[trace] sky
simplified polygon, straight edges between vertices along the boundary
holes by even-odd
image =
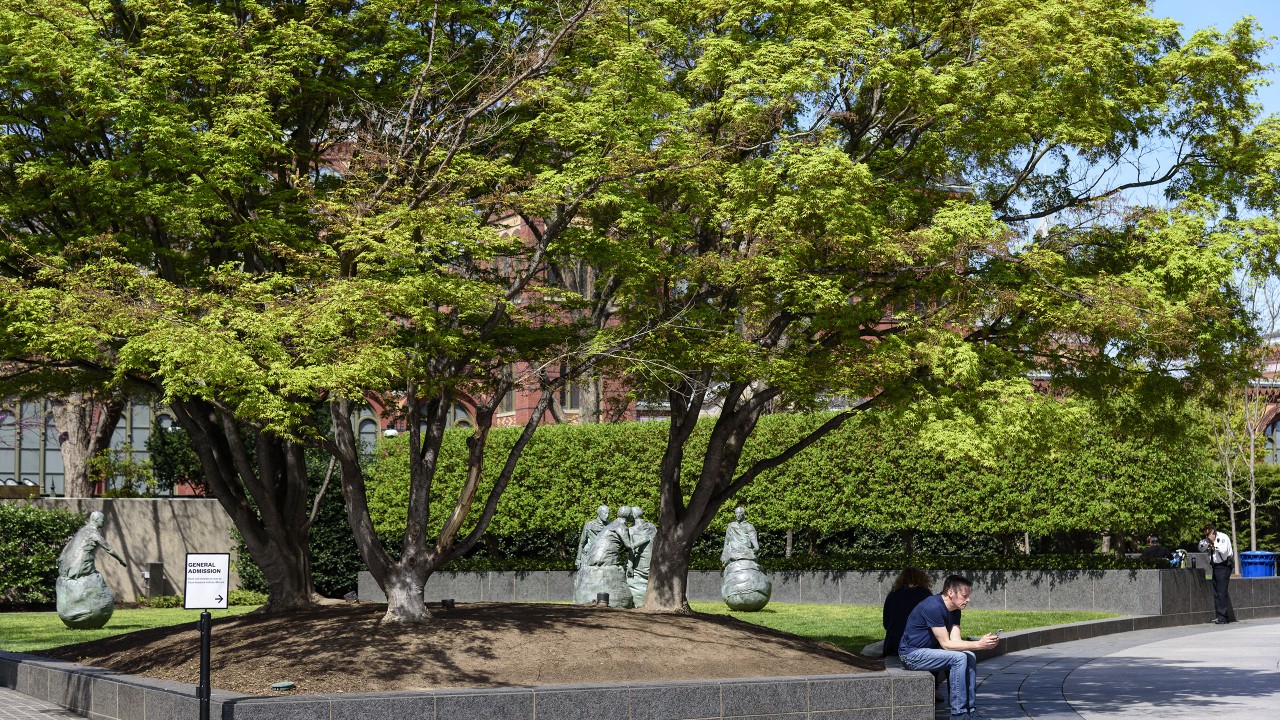
[[[1246,15],[1254,17],[1265,36],[1280,36],[1280,0],[1152,0],[1151,11],[1153,16],[1172,18],[1182,24],[1181,32],[1184,39],[1189,38],[1196,30],[1213,27],[1224,31]],[[1152,142],[1141,154],[1129,159],[1118,168],[1107,171],[1108,180],[1103,184],[1131,182],[1141,176],[1148,177],[1161,174],[1174,159],[1172,149]],[[1265,76],[1272,83],[1259,89],[1256,99],[1262,106],[1262,117],[1271,114],[1280,114],[1280,69],[1273,68]],[[1164,185],[1128,190],[1123,194],[1129,203],[1161,207],[1171,202],[1164,196]],[[1263,59],[1266,64],[1280,65],[1280,48],[1271,48]],[[1272,43],[1280,43],[1273,38]]]
[[[1213,26],[1224,30],[1246,15],[1256,18],[1266,36],[1280,36],[1280,3],[1275,0],[1154,0],[1152,14],[1159,17],[1168,17],[1183,23],[1182,33],[1184,38],[1189,37],[1195,30]],[[1264,105],[1264,114],[1280,113],[1280,72],[1274,69],[1268,75],[1273,84],[1261,90],[1257,99]],[[1265,59],[1271,64],[1280,64],[1280,49],[1272,48]]]

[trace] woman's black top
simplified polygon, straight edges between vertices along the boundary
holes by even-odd
[[[889,593],[885,600],[883,608],[883,625],[886,631],[886,635],[883,645],[885,655],[894,655],[898,654],[899,644],[911,611],[921,602],[932,594],[929,588],[904,586]]]

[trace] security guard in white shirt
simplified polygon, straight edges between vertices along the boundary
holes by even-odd
[[[1228,536],[1217,532],[1213,524],[1208,524],[1203,529],[1204,539],[1200,544],[1201,551],[1210,553],[1210,560],[1215,603],[1215,615],[1214,624],[1224,624],[1235,621],[1234,612],[1231,606],[1228,591],[1228,583],[1234,568],[1234,555],[1232,545]]]

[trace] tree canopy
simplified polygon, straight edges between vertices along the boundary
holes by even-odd
[[[324,447],[340,465],[347,512],[365,561],[390,598],[390,620],[425,619],[420,589],[429,573],[476,542],[491,519],[525,444],[506,451],[499,482],[479,496],[494,408],[517,382],[538,388],[541,400],[521,437],[530,438],[557,388],[577,374],[607,372],[625,381],[637,398],[666,402],[672,416],[659,473],[661,496],[648,607],[682,609],[689,547],[729,498],[869,405],[991,393],[1032,371],[1073,392],[1164,398],[1238,375],[1252,331],[1230,280],[1246,256],[1265,268],[1276,236],[1269,219],[1237,210],[1264,206],[1274,184],[1269,136],[1250,102],[1265,45],[1252,21],[1182,39],[1174,24],[1127,0],[794,2],[642,1],[401,3],[34,0],[0,10],[0,293],[0,356],[96,385],[139,381],[160,391],[194,439],[209,486],[234,518],[281,608],[307,603],[305,445]],[[414,451],[405,537],[397,553],[376,541],[351,415],[367,395],[400,398]],[[434,481],[448,410],[464,395],[477,409],[466,480],[431,538]],[[830,405],[838,397],[850,406],[787,447],[744,467],[743,450],[765,412]],[[718,412],[687,495],[679,481],[697,419],[712,406]],[[1167,207],[1123,207],[1127,187],[1166,186]],[[1152,147],[1171,147],[1164,165],[1150,165]],[[474,507],[483,519],[460,535]]]

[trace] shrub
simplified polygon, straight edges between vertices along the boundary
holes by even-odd
[[[266,602],[267,598],[265,593],[248,590],[231,590],[228,595],[228,606],[242,606],[261,605]],[[163,595],[141,601],[141,604],[154,608],[182,608],[184,604],[184,595]]]
[[[709,529],[722,532],[736,504],[746,505],[749,519],[761,533],[794,530],[822,537],[868,526],[882,532],[944,532],[962,527],[969,536],[1020,537],[1025,532],[1038,537],[1082,531],[1100,534],[1104,528],[1135,535],[1152,532],[1172,538],[1188,535],[1208,513],[1201,491],[1212,471],[1206,447],[1186,417],[1172,417],[1166,424],[1187,431],[1156,433],[1140,425],[1111,422],[1081,404],[1035,397],[1028,400],[1030,418],[1006,437],[984,428],[952,427],[944,419],[912,413],[868,412],[853,419],[776,470],[763,474],[726,505]],[[540,533],[553,538],[576,534],[598,505],[639,504],[651,521],[657,521],[658,470],[666,438],[665,422],[628,423],[540,427],[526,448],[487,532],[500,539]],[[375,530],[394,549],[405,531],[408,498],[407,441],[405,436],[381,441],[368,473],[368,497]],[[766,415],[747,444],[740,471],[790,445],[830,417],[822,413]],[[442,446],[430,513],[433,534],[450,513],[465,475],[467,430],[449,430]],[[690,493],[713,420],[700,423],[684,457],[684,488]],[[521,428],[499,428],[490,432],[489,456],[504,457]],[[491,462],[478,496],[484,498],[501,463]],[[963,438],[979,439],[983,447],[968,454]],[[484,502],[476,502],[470,519],[473,523]],[[947,547],[951,551],[975,552],[977,548]]]
[[[228,604],[232,606],[248,606],[265,604],[267,600],[267,595],[262,592],[240,589],[242,590],[231,590],[228,596]]]
[[[12,609],[46,605],[55,601],[58,555],[71,537],[85,522],[85,518],[70,511],[58,509],[43,509],[27,503],[5,503],[0,503],[0,569],[0,608]]]

